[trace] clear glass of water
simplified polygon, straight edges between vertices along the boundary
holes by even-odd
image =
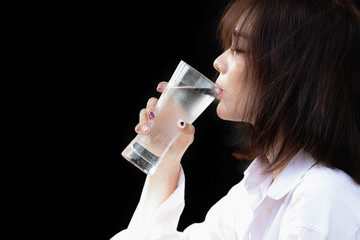
[[[151,131],[147,134],[139,133],[123,151],[122,156],[149,176],[154,174],[161,160],[169,148],[180,134],[176,128],[176,123],[181,119],[190,124],[194,122],[197,118],[211,103],[215,99],[217,92],[214,83],[208,79],[199,72],[184,62],[180,61],[165,90],[160,97],[155,109],[156,119],[149,121]]]

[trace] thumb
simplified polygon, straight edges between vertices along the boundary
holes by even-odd
[[[167,155],[166,159],[177,159],[180,161],[183,155],[189,146],[193,143],[195,130],[194,126],[180,119],[177,123],[177,130],[181,133],[180,135],[171,146],[169,150],[166,155]],[[169,161],[172,162],[173,160]]]

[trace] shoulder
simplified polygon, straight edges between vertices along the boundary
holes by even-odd
[[[318,164],[309,169],[302,179],[299,184],[295,189],[293,194],[296,198],[299,194],[302,199],[306,196],[311,198],[314,202],[327,200],[327,202],[331,202],[333,204],[337,203],[339,204],[347,202],[351,205],[351,203],[358,204],[360,203],[360,185],[356,184],[351,177],[344,172],[340,170],[336,169],[332,169]]]
[[[340,170],[330,168],[320,165],[315,165],[305,174],[297,186],[292,192],[289,202],[289,210],[287,213],[287,220],[292,221],[297,227],[310,228],[329,236],[340,236],[345,233],[349,235],[349,239],[360,227],[360,211],[357,210],[360,203],[360,186],[355,183],[347,174]]]

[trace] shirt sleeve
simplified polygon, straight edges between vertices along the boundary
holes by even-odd
[[[150,240],[175,239],[173,240],[181,239],[181,233],[177,232],[177,227],[180,216],[184,208],[185,173],[181,170],[178,181],[177,187],[171,196],[156,209],[155,212],[148,214],[144,214],[145,209],[143,208],[141,199],[138,205],[129,224],[128,228],[120,232],[110,239],[112,240],[144,240],[142,239]],[[142,194],[143,195],[147,187],[148,177],[145,182]],[[150,217],[144,217],[145,215]]]
[[[252,218],[252,214],[245,198],[243,186],[241,183],[236,185],[208,211],[204,222],[200,223],[196,223],[189,226],[182,232],[177,232],[177,226],[185,204],[184,198],[185,182],[185,178],[183,170],[181,168],[177,187],[170,197],[152,213],[149,214],[142,206],[141,199],[132,218],[128,228],[115,235],[111,240],[194,240],[205,239],[209,240],[228,239],[238,239],[246,230]],[[147,184],[145,183],[142,196],[146,190]]]

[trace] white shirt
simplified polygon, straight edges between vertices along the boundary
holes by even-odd
[[[176,228],[184,206],[184,193],[185,183],[184,172],[180,174],[177,188],[171,196],[155,211],[150,219],[144,219],[140,203],[133,216],[128,228],[115,235],[111,240],[138,240],[142,239],[151,240],[218,240],[222,239],[226,240],[239,239],[243,240],[282,239],[291,240],[295,239],[314,240],[328,239],[333,240],[360,240],[360,187],[343,171],[332,169],[316,164],[312,157],[301,150],[273,182],[273,174],[261,174],[265,168],[259,159],[255,159],[245,172],[244,179],[230,190],[228,194],[213,206],[209,211],[204,222],[191,225],[182,232],[177,232]]]

